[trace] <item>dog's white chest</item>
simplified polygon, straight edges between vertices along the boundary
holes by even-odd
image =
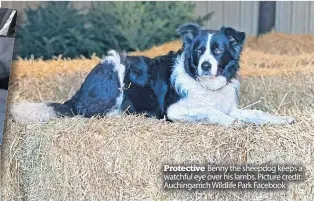
[[[190,104],[196,106],[194,107],[199,107],[210,106],[217,109],[222,112],[226,114],[228,114],[231,107],[232,107],[236,106],[237,102],[237,95],[239,88],[239,84],[238,80],[234,80],[221,89],[213,91],[209,90],[207,90],[204,88],[200,86],[190,90],[186,98],[186,101]]]

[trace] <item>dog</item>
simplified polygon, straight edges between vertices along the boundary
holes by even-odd
[[[119,53],[113,50],[89,73],[81,87],[73,97],[64,103],[45,102],[41,103],[21,103],[12,106],[11,112],[17,121],[26,123],[33,122],[42,122],[54,117],[81,115],[85,117],[100,116],[112,116],[124,113],[129,114],[144,114],[149,117],[154,117],[158,119],[166,119],[173,122],[198,122],[228,126],[238,122],[244,122],[258,124],[290,124],[295,121],[293,117],[277,116],[257,110],[244,110],[237,107],[240,85],[238,74],[239,62],[245,39],[245,34],[230,27],[223,27],[219,30],[214,31],[204,30],[198,24],[188,23],[180,26],[177,31],[181,38],[183,45],[180,50],[161,56],[152,59],[144,56],[129,56],[124,53]]]

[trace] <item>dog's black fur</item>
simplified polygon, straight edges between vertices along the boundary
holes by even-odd
[[[124,82],[124,97],[121,106],[121,110],[129,114],[143,113],[150,117],[163,118],[167,107],[178,100],[180,98],[170,83],[171,68],[174,64],[177,53],[169,52],[169,54],[152,59],[142,56],[128,56],[124,57],[123,62],[126,67]],[[54,107],[60,116],[68,116],[81,115],[88,117],[99,115],[100,116],[105,116],[114,106],[118,95],[122,86],[119,83],[117,74],[110,69],[112,64],[105,62],[97,65],[90,73],[85,80],[81,87],[74,96],[63,104],[55,103],[49,104]]]

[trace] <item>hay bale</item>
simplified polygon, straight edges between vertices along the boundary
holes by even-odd
[[[4,200],[167,200],[301,200],[313,200],[314,191],[312,187],[314,183],[314,161],[312,155],[314,147],[313,125],[314,121],[313,98],[310,94],[314,92],[313,76],[302,74],[295,76],[280,76],[260,78],[251,78],[243,80],[241,102],[241,107],[260,101],[252,107],[279,114],[297,116],[297,125],[256,127],[251,125],[240,129],[233,128],[227,129],[220,126],[199,124],[168,123],[162,120],[148,119],[141,116],[128,116],[98,119],[72,118],[55,119],[43,124],[22,125],[13,121],[9,117],[3,145],[4,171],[2,175]],[[215,191],[196,192],[180,191],[162,191],[161,165],[165,163],[193,163],[234,163],[241,164],[284,163],[303,164],[306,168],[306,178],[305,182],[290,185],[287,192],[265,192],[233,191],[229,192]],[[20,91],[13,87],[10,96],[10,101],[31,100],[39,100],[38,90],[43,100],[47,100],[56,89],[59,80],[55,78],[45,80],[46,85],[42,85],[38,80],[27,80],[25,85],[21,81]],[[74,86],[66,86],[60,90],[62,94],[51,96],[57,100],[69,96],[80,84],[81,80]],[[77,77],[64,77],[63,83],[69,83]],[[37,88],[37,91],[26,90],[21,86]]]
[[[274,32],[270,32],[270,33],[263,35],[259,37],[247,37],[246,43],[245,47],[253,50],[269,54],[276,55],[288,55],[292,56],[297,55],[312,53],[314,52],[314,34],[294,34],[294,35],[282,33]]]
[[[16,154],[19,162],[21,185],[22,198],[26,200],[155,200],[236,200],[240,197],[245,200],[251,200],[258,197],[268,200],[303,200],[312,200],[314,191],[308,186],[313,185],[313,166],[314,162],[311,150],[313,146],[313,128],[309,125],[314,123],[313,116],[305,123],[301,123],[296,126],[266,127],[261,128],[250,126],[244,129],[226,129],[221,127],[204,125],[172,124],[142,117],[129,116],[117,118],[93,119],[73,118],[57,119],[42,125],[36,124],[28,127],[18,124],[10,125],[22,129],[20,147]],[[208,192],[162,191],[162,185],[161,165],[165,163],[183,163],[201,163],[208,162],[213,163],[258,164],[267,162],[274,163],[284,163],[303,164],[307,169],[307,181],[299,184],[291,184],[288,192],[274,192],[270,193],[260,192]],[[309,114],[299,114],[299,118],[305,119],[309,118]]]

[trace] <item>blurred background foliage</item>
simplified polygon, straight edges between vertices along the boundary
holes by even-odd
[[[74,58],[80,55],[80,54],[85,56],[90,55],[95,51],[101,52],[102,44],[97,44],[87,32],[86,27],[86,16],[82,14],[77,10],[73,8],[69,2],[49,2],[46,7],[40,6],[35,10],[28,8],[26,11],[27,20],[23,26],[18,28],[17,32],[18,48],[18,55],[24,58],[32,55],[36,58],[42,57],[45,59],[50,59],[53,55],[57,56],[61,54],[66,57]]]
[[[74,9],[70,2],[49,2],[44,6],[40,6],[35,9],[28,8],[25,10],[26,16],[26,21],[23,26],[19,27],[17,33],[18,49],[17,54],[23,58],[28,58],[32,56],[36,58],[50,59],[54,56],[62,55],[67,58],[75,58],[80,56],[89,57],[95,52],[97,56],[101,56],[111,49],[128,51],[143,50],[163,43],[178,38],[175,30],[180,24],[188,22],[195,22],[201,24],[210,18],[213,13],[210,13],[201,18],[196,16],[194,11],[195,4],[188,2],[164,2],[93,2],[92,6],[85,13],[80,10]]]

